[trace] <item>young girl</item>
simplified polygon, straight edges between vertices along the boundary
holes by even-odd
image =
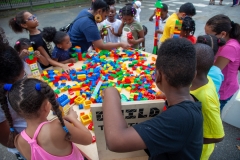
[[[71,58],[69,52],[67,51],[71,48],[72,44],[70,40],[70,38],[67,33],[59,31],[58,30],[57,32],[55,27],[44,27],[42,33],[44,35],[42,35],[44,39],[48,42],[54,42],[55,46],[52,53],[52,57],[54,60],[64,64],[67,63],[75,63],[76,61],[76,59],[75,58]]]
[[[184,18],[182,24],[182,29],[180,35],[180,37],[184,37],[191,41],[194,45],[196,42],[196,37],[194,36],[195,28],[195,21],[190,17],[188,16]]]
[[[226,44],[225,40],[221,38],[217,38],[216,36],[212,35],[201,35],[203,36],[198,36],[197,41],[197,43],[202,43],[208,45],[212,48],[214,52],[214,56],[215,56],[219,48],[220,47]],[[209,75],[212,79],[215,85],[217,93],[219,94],[219,90],[221,86],[222,82],[224,79],[224,77],[220,68],[214,65],[210,68],[210,69],[208,73],[208,77]]]
[[[121,42],[128,42],[131,46],[132,44],[132,48],[139,49],[139,44],[143,42],[144,40],[144,33],[142,25],[135,20],[134,19],[134,18],[136,14],[136,10],[133,6],[128,4],[129,5],[124,6],[119,12],[119,14],[122,18],[122,23],[120,27],[119,26],[118,34],[121,35]],[[129,33],[132,33],[133,38],[128,38],[127,34]]]
[[[25,38],[21,38],[15,43],[14,48],[19,54],[19,56],[22,60],[24,65],[24,70],[27,75],[31,75],[31,70],[29,66],[25,61],[25,60],[29,55],[29,53],[28,48],[32,46],[34,43],[29,40],[30,39]],[[35,52],[34,50],[34,56],[38,58],[38,61],[46,66],[50,65],[49,64],[49,63],[45,57],[41,56],[40,52],[36,50]],[[38,67],[40,71],[42,70],[38,62]]]
[[[16,51],[6,43],[6,41],[1,38],[6,36],[1,34],[0,39],[0,84],[9,83],[13,83],[18,80],[25,78],[24,70],[22,61]],[[0,143],[3,145],[7,147],[8,151],[16,155],[17,159],[20,160],[25,160],[25,159],[19,152],[15,147],[13,143],[9,143],[8,139],[13,137],[14,135],[10,133],[10,127],[15,129],[16,132],[21,132],[27,125],[26,126],[26,121],[17,114],[8,103],[8,105],[2,105],[2,101],[1,97],[5,99],[4,95],[1,94],[0,99],[0,129],[1,127],[0,135]],[[9,120],[12,123],[8,123]]]
[[[34,42],[35,43],[34,48],[34,50],[38,50],[41,54],[43,56],[48,60],[51,65],[56,66],[63,68],[67,73],[70,69],[68,66],[68,65],[60,63],[51,59],[51,55],[52,51],[51,44],[49,44],[42,38],[42,34],[40,30],[37,28],[39,24],[39,23],[36,16],[27,11],[21,11],[14,17],[9,20],[9,25],[15,33],[22,33],[24,30],[29,31],[30,40]],[[41,64],[41,67],[44,69],[48,67],[50,67],[43,64]]]
[[[4,84],[1,89],[1,103],[4,109],[7,107],[7,98],[10,104],[17,113],[19,115],[25,119],[27,123],[27,128],[20,133],[21,134],[16,136],[14,143],[16,147],[22,154],[27,159],[36,160],[55,159],[53,160],[68,159],[77,159],[82,160],[84,159],[80,151],[72,142],[84,145],[91,144],[92,138],[91,134],[88,129],[84,126],[78,121],[78,117],[75,111],[71,108],[68,115],[63,118],[62,113],[59,108],[59,105],[56,100],[54,92],[48,84],[39,80],[30,78],[18,81],[13,84]],[[58,119],[52,121],[48,121],[47,117],[51,109],[56,113]],[[15,131],[14,127],[9,130],[14,133]],[[7,97],[4,95],[7,94]]]
[[[220,94],[220,98],[221,110],[239,88],[238,77],[238,71],[240,64],[240,25],[231,21],[229,17],[225,15],[221,14],[214,16],[208,20],[205,26],[205,30],[206,34],[212,35],[216,35],[216,37],[225,39],[226,43],[224,46],[220,47],[215,57],[215,60],[214,65],[215,65],[220,68],[224,76],[224,80],[222,84],[219,92]]]

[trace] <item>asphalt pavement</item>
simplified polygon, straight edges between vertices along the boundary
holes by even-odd
[[[215,1],[216,5],[208,5],[209,0],[162,0],[163,3],[166,3],[169,7],[169,14],[171,14],[179,9],[180,5],[186,2],[191,1],[194,5],[196,7],[197,13],[193,18],[196,24],[196,29],[195,36],[201,35],[205,34],[204,27],[208,19],[217,14],[224,14],[228,15],[231,19],[233,21],[240,24],[240,6],[230,7],[232,4],[232,0],[224,0],[222,6],[218,5],[219,1]],[[240,145],[240,141],[236,139],[240,137],[240,129],[224,123],[225,136],[224,140],[216,145],[215,149],[210,159],[211,160],[240,160],[240,150],[237,149],[236,145]],[[81,9],[89,7],[87,6],[73,6],[75,7],[62,8],[33,12],[33,14],[36,14],[39,21],[39,28],[49,26],[53,26],[59,28],[69,23],[74,19]],[[155,0],[143,0],[142,3],[141,19],[141,23],[145,25],[148,29],[148,33],[145,37],[146,41],[145,46],[147,52],[152,52],[153,45],[154,23],[147,21],[155,8],[154,6]],[[17,39],[27,37],[25,38],[29,38],[27,32],[19,34],[15,34],[8,26],[8,20],[12,17],[0,18],[0,26],[3,27],[9,40],[11,45],[14,45]],[[16,160],[15,156],[10,153],[6,151],[6,148],[0,145],[0,160]],[[123,6],[125,2],[120,3],[122,4],[116,4],[117,11]],[[13,18],[15,15],[12,15]],[[90,1],[89,4],[90,7]]]

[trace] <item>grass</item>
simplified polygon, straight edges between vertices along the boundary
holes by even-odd
[[[23,6],[18,8],[14,8],[5,10],[0,10],[0,17],[4,17],[16,14],[17,13],[24,10],[33,11],[48,9],[64,7],[73,6],[89,3],[90,5],[89,0],[66,0],[68,1],[58,2],[53,3],[41,4],[35,5],[31,7],[32,6]],[[27,2],[25,1],[29,2],[29,0],[17,0],[14,2],[19,1],[20,1],[23,2],[21,1]],[[1,2],[0,4],[1,6]]]

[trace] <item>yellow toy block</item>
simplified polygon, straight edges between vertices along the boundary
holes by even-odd
[[[76,77],[79,79],[86,79],[86,75],[85,74],[81,74]]]
[[[49,82],[48,84],[52,89],[53,85],[53,82]]]
[[[81,123],[82,121],[83,125],[87,125],[87,124],[91,123],[91,119],[90,119],[89,115],[82,115],[81,117],[80,115]]]
[[[62,116],[66,116],[68,113],[71,106],[68,104],[63,107],[60,106],[59,109],[61,110],[62,114]]]
[[[45,75],[48,75],[48,72],[45,70],[44,69],[42,73]]]
[[[90,111],[89,114],[88,114],[92,122],[92,113]]]
[[[74,101],[75,104],[80,105],[78,104],[83,104],[84,100],[84,98],[80,96],[78,96]]]
[[[86,109],[90,109],[90,106],[92,102],[89,100],[85,100],[83,104],[85,110]]]
[[[117,89],[120,94],[122,90],[122,88],[118,87],[117,87],[115,88]]]
[[[63,88],[60,89],[61,92],[64,92],[65,90],[64,86]]]
[[[80,91],[76,91],[75,94],[76,96],[80,96]]]
[[[59,71],[58,70],[54,70],[55,75],[56,74],[59,74]]]
[[[130,92],[131,88],[132,87],[127,87],[126,90]]]

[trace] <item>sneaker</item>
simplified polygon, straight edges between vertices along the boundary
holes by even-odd
[[[233,7],[237,6],[237,4],[236,4],[234,5],[230,6]]]

